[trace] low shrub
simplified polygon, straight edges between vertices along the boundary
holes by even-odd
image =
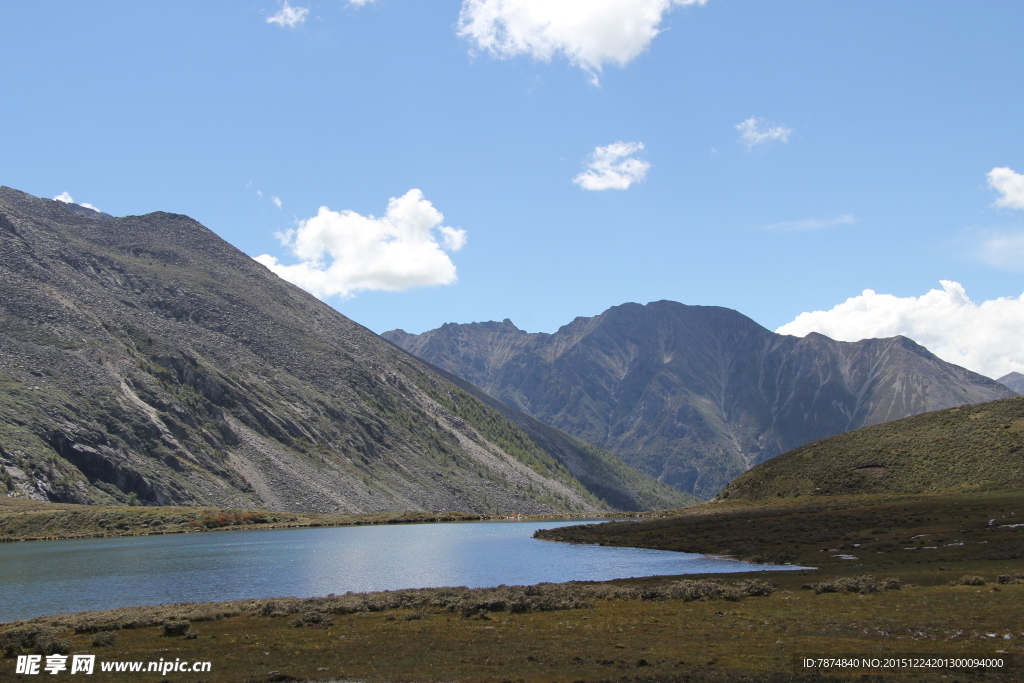
[[[70,639],[62,638],[58,637],[52,629],[48,629],[35,637],[34,649],[35,653],[46,656],[56,654],[68,654],[71,650],[72,644]]]
[[[58,637],[57,632],[51,627],[40,625],[33,625],[25,627],[9,629],[0,634],[0,648],[6,657],[13,657],[27,650],[40,655],[67,654],[71,648],[71,640]]]
[[[23,648],[29,647],[34,640],[36,631],[30,628],[16,628],[0,633],[0,648],[6,657],[12,657],[22,652]]]
[[[100,631],[95,634],[91,644],[96,647],[107,647],[112,646],[116,638],[116,634],[110,631]]]
[[[290,622],[292,626],[300,627],[312,624],[324,624],[329,625],[334,623],[329,614],[319,611],[304,611],[298,615]]]
[[[189,629],[191,625],[189,621],[167,621],[162,624],[163,636],[174,637],[184,636]]]
[[[403,618],[404,621],[411,621],[424,619],[428,619],[430,615],[425,611],[418,611],[407,614]]]
[[[987,584],[984,578],[979,576],[965,575],[950,582],[950,585],[957,586],[957,585],[972,586],[983,586]]]
[[[997,577],[997,583],[1002,584],[1019,584],[1024,583],[1024,573],[1012,573],[1014,574],[1001,575]]]
[[[891,590],[899,590],[902,586],[901,580],[894,578],[888,578],[880,581],[868,575],[853,577],[842,577],[804,586],[814,590],[815,594],[852,592],[853,593],[870,593]]]

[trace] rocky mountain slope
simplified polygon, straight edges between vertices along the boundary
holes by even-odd
[[[1017,372],[1011,372],[997,379],[998,382],[1006,386],[1019,394],[1024,393],[1024,374]]]
[[[922,412],[1014,396],[1014,392],[997,382],[940,360],[915,342],[902,337],[845,343],[815,333],[803,338],[775,334],[734,310],[661,301],[645,305],[623,304],[592,318],[579,317],[553,334],[530,333],[517,329],[510,321],[447,325],[416,336],[397,329],[382,335],[416,355],[476,385],[504,403],[589,442],[608,448],[628,463],[682,490],[708,499],[748,467],[801,445],[863,426],[886,422]]]
[[[889,423],[862,428],[795,449],[753,468],[730,483],[717,497],[734,501],[752,501],[800,496],[820,496],[869,493],[940,493],[1014,489],[1024,488],[1024,396],[922,414]]]
[[[310,512],[366,512],[412,510],[483,512],[593,510],[676,506],[684,501],[675,491],[626,467],[609,454],[507,409],[495,410],[470,386],[456,386],[435,370],[284,281],[189,217],[163,213],[118,218],[0,187],[0,492],[56,501],[94,503],[195,504]]]

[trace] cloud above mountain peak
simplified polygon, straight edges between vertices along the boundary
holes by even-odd
[[[415,188],[400,197],[390,199],[384,216],[362,215],[351,210],[335,211],[323,205],[315,216],[299,222],[298,227],[277,235],[300,262],[287,266],[271,255],[263,254],[254,258],[281,277],[321,298],[338,295],[346,299],[363,290],[400,291],[418,287],[451,284],[457,280],[456,269],[447,252],[459,251],[465,245],[467,237],[464,230],[441,225],[445,217]]]
[[[955,281],[941,280],[942,290],[933,289],[921,296],[899,297],[868,289],[829,310],[806,312],[776,330],[780,334],[803,336],[811,332],[817,332],[837,340],[847,341],[903,335],[923,345],[940,358],[993,378],[1015,371],[1024,371],[1024,297],[1003,297],[978,303],[971,300],[963,286]]]

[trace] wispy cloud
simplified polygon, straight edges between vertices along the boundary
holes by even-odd
[[[276,196],[272,196],[271,200],[275,205],[278,209],[282,208],[283,204],[282,200],[278,197]]]
[[[1018,272],[1024,272],[1024,233],[1016,232],[1002,232],[987,235],[977,249],[976,256],[989,265],[1006,270]]]
[[[100,209],[90,203],[84,202],[76,202],[69,193],[65,191],[53,198],[54,200],[66,203],[72,203],[95,211],[100,212]]]
[[[958,282],[941,280],[942,290],[933,289],[919,297],[899,297],[889,294],[880,294],[868,289],[827,311],[804,312],[776,331],[781,334],[804,336],[811,332],[817,332],[838,340],[846,341],[903,335],[920,343],[942,359],[996,379],[1012,371],[1024,372],[1024,297],[1006,297],[975,303],[968,296],[963,286]]]
[[[607,64],[625,65],[641,54],[661,31],[660,26],[665,15],[678,5],[706,5],[706,0],[463,0],[458,23],[458,34],[468,39],[474,47],[502,59],[526,55],[541,61],[550,61],[555,54],[562,54],[572,64],[588,71],[595,86],[603,66]]]
[[[283,278],[321,298],[335,296],[350,297],[361,290],[400,291],[417,287],[449,284],[456,281],[456,269],[447,252],[457,251],[465,246],[467,238],[465,230],[442,225],[443,215],[415,188],[400,197],[390,199],[384,217],[364,216],[350,210],[334,211],[323,205],[316,216],[299,222],[298,227],[277,236],[301,262],[293,265],[281,264],[275,256],[264,254],[254,258]]]
[[[849,225],[856,222],[853,214],[843,214],[843,215],[828,219],[809,219],[779,222],[760,226],[760,229],[764,230],[786,232],[797,232],[821,230],[841,225]]]
[[[635,182],[642,182],[651,164],[632,156],[645,149],[641,142],[616,142],[606,146],[598,146],[590,156],[586,170],[577,175],[572,181],[583,189],[594,191],[613,189],[626,190]]]
[[[772,125],[762,119],[755,117],[751,117],[736,125],[735,128],[740,131],[740,141],[749,149],[755,146],[775,142],[787,143],[793,130],[783,125]]]
[[[1007,167],[995,167],[987,175],[988,184],[1001,195],[995,202],[996,206],[1005,208],[1018,209],[1024,209],[1024,175],[1018,173]]]
[[[291,6],[287,0],[283,0],[280,10],[266,19],[266,23],[275,23],[282,27],[293,28],[303,23],[306,19],[309,12],[309,8]]]

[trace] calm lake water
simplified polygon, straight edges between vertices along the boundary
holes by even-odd
[[[301,597],[406,588],[448,586],[477,587],[712,572],[736,572],[794,568],[744,563],[665,551],[569,544],[531,539],[536,529],[574,524],[578,521],[452,523],[220,532],[151,536],[0,544],[0,622],[49,614],[147,604],[214,601],[283,596]]]

